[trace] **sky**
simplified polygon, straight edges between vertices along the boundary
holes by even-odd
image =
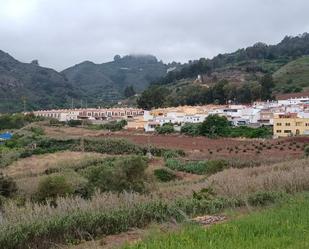
[[[269,44],[279,43],[287,35],[297,35],[309,31],[309,20],[308,16],[309,0],[140,0],[0,0],[0,50],[7,52],[20,61],[27,62],[37,59],[41,66],[50,67],[59,71],[86,60],[101,63],[113,60],[114,55],[141,54],[152,54],[167,63],[172,61],[185,62],[203,57],[211,58],[219,53],[233,52],[239,48],[250,46],[259,41]]]

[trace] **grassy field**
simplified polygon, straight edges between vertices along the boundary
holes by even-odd
[[[308,88],[309,86],[309,56],[305,56],[305,57],[300,58],[289,63],[281,68],[273,75],[278,89],[281,88],[287,88],[293,86],[293,87]]]
[[[298,196],[289,200],[283,205],[261,212],[254,213],[248,216],[228,222],[228,223],[216,225],[208,229],[202,227],[197,225],[192,225],[186,226],[178,232],[174,232],[164,235],[160,234],[150,237],[144,242],[131,246],[126,246],[125,249],[206,249],[237,249],[281,249],[285,248],[292,249],[302,249],[309,248],[309,193]]]

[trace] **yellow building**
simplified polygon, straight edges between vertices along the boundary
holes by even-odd
[[[294,113],[290,114],[279,114],[275,115],[274,119],[274,123],[273,127],[274,137],[284,137],[302,135],[309,135],[309,118],[301,118],[297,116],[297,113]]]

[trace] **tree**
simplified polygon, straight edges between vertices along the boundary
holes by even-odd
[[[227,135],[230,124],[226,117],[221,117],[218,115],[209,115],[203,123],[201,124],[200,133],[202,135],[210,137],[225,136]]]
[[[262,77],[260,82],[261,86],[261,99],[265,101],[268,100],[272,99],[272,90],[274,87],[275,86],[272,75],[268,74],[266,74],[266,75]]]
[[[146,176],[145,171],[148,165],[145,158],[137,156],[122,158],[113,162],[108,165],[104,164],[88,169],[86,175],[92,188],[97,188],[103,191],[121,192],[126,191],[130,191],[141,192],[145,191],[145,184]]]
[[[39,201],[44,201],[48,199],[55,201],[55,199],[59,196],[61,197],[66,196],[73,193],[73,189],[71,185],[67,181],[64,176],[49,176],[41,181],[38,188],[37,197]]]
[[[164,102],[170,91],[167,88],[155,85],[153,85],[142,93],[142,95],[138,98],[137,103],[139,107],[144,109],[148,109],[148,110],[154,107],[156,108],[161,107],[163,106]]]
[[[131,85],[129,86],[127,86],[124,91],[124,94],[126,98],[128,98],[134,96],[136,93],[133,86]]]
[[[114,57],[114,61],[117,61],[121,60],[121,56],[119,55],[115,55]]]
[[[162,125],[164,126],[156,127],[156,132],[159,134],[169,134],[174,132],[175,131],[174,128],[173,124],[169,123],[165,123],[165,124]]]

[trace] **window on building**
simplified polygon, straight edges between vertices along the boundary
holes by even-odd
[[[284,130],[284,133],[291,133],[293,131],[289,130]]]
[[[278,130],[275,132],[280,133],[282,132],[282,130]]]
[[[296,122],[296,126],[302,126],[302,122]]]
[[[277,123],[277,126],[282,126],[282,123]]]
[[[284,125],[289,126],[290,126],[290,123],[287,123]]]

